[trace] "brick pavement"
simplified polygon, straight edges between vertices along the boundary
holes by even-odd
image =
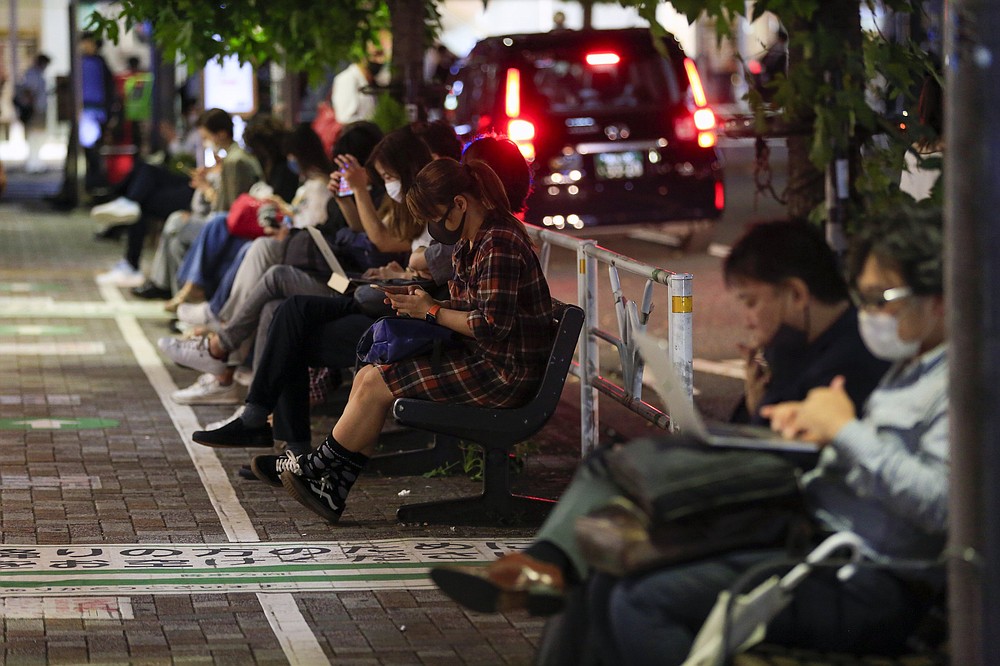
[[[393,516],[402,490],[410,490],[406,502],[475,493],[478,485],[463,477],[364,477],[356,486],[342,524],[334,528],[301,509],[282,490],[238,478],[235,471],[248,460],[247,452],[209,449],[185,442],[184,430],[227,415],[231,408],[207,407],[169,411],[163,387],[188,386],[197,374],[148,357],[155,339],[166,332],[166,319],[122,290],[99,291],[92,277],[122,256],[120,246],[91,240],[92,228],[84,212],[56,213],[38,206],[7,204],[0,205],[0,419],[0,623],[0,664],[315,664],[529,664],[543,624],[523,614],[487,615],[465,612],[408,570],[374,590],[375,569],[359,569],[351,589],[336,590],[324,581],[321,589],[254,591],[272,577],[250,572],[240,585],[223,582],[210,591],[160,589],[150,582],[161,570],[141,569],[96,583],[111,547],[183,545],[218,544],[235,541],[302,544],[332,542],[368,545],[401,538],[405,560],[420,553],[415,544],[518,543],[532,534],[530,528],[463,528],[398,525]],[[555,424],[545,430],[517,483],[535,493],[556,497],[569,478],[578,455],[579,443],[572,386]],[[19,575],[55,565],[75,567],[76,580],[42,581],[32,597],[11,593]],[[148,566],[176,566],[166,557],[146,560]],[[186,584],[195,585],[212,577],[200,570]],[[52,555],[10,555],[33,547]],[[496,548],[486,546],[475,557],[489,560]],[[329,417],[316,420],[317,433],[329,427]]]

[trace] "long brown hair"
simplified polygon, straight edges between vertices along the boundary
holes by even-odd
[[[425,143],[418,138],[410,127],[406,126],[393,131],[383,137],[372,151],[365,165],[372,177],[379,178],[374,166],[376,161],[385,169],[399,178],[404,194],[410,189],[418,172],[433,159]],[[398,203],[386,195],[378,212],[381,216],[389,218],[387,226],[391,234],[401,240],[411,240],[419,236],[423,231],[424,226],[422,222],[414,218],[403,201]]]
[[[508,222],[531,243],[521,222],[512,214],[509,201],[500,179],[488,164],[481,160],[472,160],[464,165],[450,158],[440,158],[425,166],[417,175],[415,182],[406,195],[406,204],[413,216],[424,221],[435,219],[440,216],[439,207],[448,207],[457,195],[463,194],[478,199],[487,211],[487,218]]]

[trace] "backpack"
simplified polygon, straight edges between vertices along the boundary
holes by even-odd
[[[576,538],[588,562],[597,569],[622,576],[742,549],[784,547],[808,540],[811,529],[799,489],[800,468],[777,453],[712,448],[689,437],[678,435],[655,439],[644,437],[614,449],[602,450],[590,464],[606,467],[603,471],[626,496],[576,521]]]

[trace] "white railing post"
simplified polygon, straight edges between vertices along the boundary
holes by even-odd
[[[592,379],[598,376],[600,362],[597,341],[594,332],[599,326],[599,321],[596,260],[587,251],[595,246],[596,242],[592,240],[583,240],[577,248],[578,280],[578,302],[583,309],[585,317],[579,348],[580,379],[581,387],[581,452],[583,456],[596,448],[599,442],[599,432],[598,428],[599,410],[598,392],[593,384]]]
[[[670,291],[671,305],[668,330],[671,360],[689,398],[693,399],[693,274],[681,273],[670,276]]]

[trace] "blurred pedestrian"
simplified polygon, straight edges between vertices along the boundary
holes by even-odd
[[[40,158],[40,151],[44,136],[48,104],[48,89],[44,73],[51,60],[46,54],[40,53],[35,58],[34,62],[25,72],[15,89],[13,101],[19,119],[24,126],[26,139],[28,146],[28,155],[25,162],[25,170],[29,173],[37,173],[45,170]]]
[[[103,42],[92,33],[86,32],[80,38],[82,92],[82,107],[79,124],[79,142],[84,151],[86,165],[85,188],[90,193],[107,186],[106,174],[99,150],[103,142],[108,124],[112,118],[116,104],[113,75],[104,58],[100,55],[99,50]]]

